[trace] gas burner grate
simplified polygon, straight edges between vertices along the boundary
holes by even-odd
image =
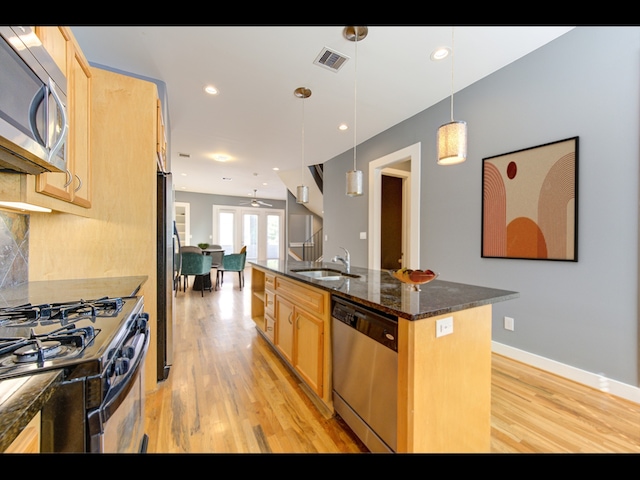
[[[80,351],[93,340],[100,330],[91,326],[78,328],[73,323],[51,332],[37,335],[32,327],[29,336],[21,337],[0,338],[0,356],[9,354],[13,354],[11,360],[16,363],[36,362],[41,366],[45,360]]]
[[[26,304],[20,306],[0,308],[0,325],[29,325],[39,323],[44,325],[48,323],[59,323],[63,324],[68,321],[76,320],[80,318],[107,317],[115,317],[120,311],[124,303],[122,298],[114,298],[104,297],[98,299],[86,301],[82,300],[75,302],[68,302],[38,305]]]

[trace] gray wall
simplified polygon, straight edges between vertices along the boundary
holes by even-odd
[[[213,228],[213,205],[220,205],[239,206],[240,203],[250,201],[251,197],[244,196],[239,197],[190,192],[175,191],[174,202],[185,202],[190,204],[190,226],[191,238],[190,245],[196,245],[199,243],[213,243],[211,239]],[[270,199],[266,202],[272,204],[272,207],[259,207],[265,209],[286,209],[286,201],[282,200],[272,200]]]
[[[519,291],[521,298],[493,305],[493,340],[561,363],[631,385],[639,385],[638,280],[638,188],[640,52],[640,27],[579,27],[455,95],[455,119],[468,122],[468,160],[463,164],[447,167],[436,165],[435,142],[437,127],[450,119],[449,98],[358,146],[358,168],[364,170],[365,196],[354,198],[344,196],[344,178],[354,154],[347,152],[325,163],[324,232],[328,237],[324,252],[338,252],[341,245],[351,249],[353,265],[367,266],[367,242],[359,239],[358,232],[368,230],[367,162],[418,142],[422,144],[421,267],[440,271],[441,279]],[[481,259],[481,159],[571,137],[579,135],[578,206],[578,262],[493,259]],[[503,330],[504,315],[515,318],[515,332]]]

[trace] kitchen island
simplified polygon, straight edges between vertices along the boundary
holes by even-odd
[[[491,320],[493,303],[519,298],[518,292],[438,280],[421,286],[421,291],[413,291],[387,272],[351,267],[349,275],[329,280],[315,279],[303,274],[303,270],[323,268],[344,271],[342,264],[269,260],[249,262],[252,268],[252,314],[259,332],[268,340],[322,401],[323,405],[331,411],[331,347],[330,296],[335,295],[369,308],[395,316],[398,320],[397,453],[435,453],[490,452],[491,360]],[[296,337],[309,332],[309,327],[293,329],[293,340],[279,341],[279,328],[289,329],[278,312],[280,294],[289,302],[283,308],[291,319],[291,308],[295,318],[311,318],[316,341],[312,343],[307,335],[296,350]],[[437,321],[450,318],[453,327],[449,334],[436,336]],[[288,342],[294,347],[281,347]],[[316,347],[320,350],[309,357]]]

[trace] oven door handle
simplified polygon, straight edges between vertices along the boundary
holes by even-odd
[[[149,344],[149,331],[148,330],[135,336],[131,343],[134,353],[133,358],[126,360],[129,366],[124,373],[116,377],[117,381],[108,392],[103,403],[99,408],[100,420],[102,424],[106,423],[127,396],[129,392],[135,383],[135,379],[144,364],[143,360],[146,354]]]

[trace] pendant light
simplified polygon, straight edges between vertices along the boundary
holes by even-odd
[[[453,114],[453,102],[454,48],[454,33],[452,28],[451,72],[451,121],[439,127],[437,134],[437,142],[438,158],[437,163],[440,165],[454,165],[465,161],[467,154],[467,126],[465,121],[455,121]]]
[[[304,155],[305,151],[304,130],[304,99],[310,97],[312,93],[311,90],[305,87],[299,87],[294,91],[294,95],[299,98],[302,98],[303,102],[302,113],[302,154],[301,177],[301,184],[297,188],[297,197],[296,202],[300,204],[305,204],[309,202],[309,190],[308,186],[304,185],[304,172],[305,164]]]
[[[363,172],[356,169],[357,127],[357,43],[365,38],[368,33],[368,27],[354,26],[352,27],[345,27],[344,32],[344,36],[349,40],[355,42],[354,69],[354,129],[353,170],[346,172],[346,194],[351,197],[355,196],[359,196],[363,194]]]

